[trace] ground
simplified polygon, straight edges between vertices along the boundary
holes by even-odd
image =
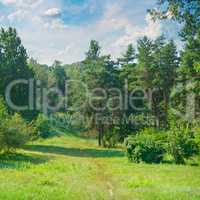
[[[186,166],[178,166],[170,163],[157,165],[137,164],[129,163],[122,150],[98,148],[95,140],[79,137],[68,134],[59,137],[55,137],[45,140],[32,143],[26,146],[24,150],[15,155],[5,157],[5,155],[0,157],[0,200],[93,200],[200,200],[200,167],[188,165]]]

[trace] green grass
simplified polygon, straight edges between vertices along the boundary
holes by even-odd
[[[37,142],[26,146],[24,150],[15,155],[9,156],[2,155],[0,158],[0,200],[91,200],[162,200],[200,200],[200,167],[188,165],[186,166],[179,166],[171,164],[150,165],[144,164],[137,164],[129,163],[121,150],[98,148],[94,140],[69,135],[67,136],[56,137],[46,140]]]

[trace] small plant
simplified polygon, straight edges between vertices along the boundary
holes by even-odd
[[[143,133],[143,131],[136,135],[137,136],[132,136],[127,139],[125,143],[126,144],[127,152],[128,159],[137,163],[141,162],[152,163],[160,163],[163,159],[165,152],[163,138],[156,133],[152,134],[153,133],[147,134],[148,131],[146,129]]]
[[[39,114],[38,117],[35,122],[35,126],[37,133],[38,137],[47,138],[50,136],[51,132],[51,126],[50,121],[45,115],[41,114]]]
[[[196,143],[197,143],[199,150],[200,148],[200,122],[199,121],[195,124],[194,125],[194,126],[192,130],[193,130]]]
[[[191,130],[188,125],[181,124],[179,123],[181,125],[177,126],[178,125],[171,127],[171,128],[169,132],[169,152],[173,157],[177,165],[178,164],[183,164],[185,163],[185,159],[188,159],[197,154],[198,154],[199,150],[198,144],[194,134]]]
[[[15,115],[9,118],[5,119],[3,123],[1,123],[0,128],[0,149],[5,152],[12,152],[19,148],[22,148],[25,143],[28,142],[29,138],[29,129],[27,124],[22,118],[19,114],[15,114]]]
[[[2,97],[0,97],[0,121],[4,121],[8,116],[8,112],[6,107],[5,104],[5,103]]]

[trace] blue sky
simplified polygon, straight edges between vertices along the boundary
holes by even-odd
[[[102,47],[103,54],[112,54],[114,59],[115,58],[119,57],[129,43],[136,44],[137,39],[145,35],[153,39],[164,33],[169,38],[174,38],[178,43],[177,36],[177,31],[179,28],[176,23],[168,22],[153,22],[150,17],[146,12],[148,8],[153,8],[156,4],[156,0],[0,0],[0,25],[4,27],[12,26],[16,27],[24,45],[26,48],[30,57],[34,57],[40,62],[50,64],[56,59],[66,63],[70,63],[81,60],[83,59],[88,48],[89,41],[92,39],[98,40]]]

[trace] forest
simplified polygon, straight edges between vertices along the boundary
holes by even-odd
[[[119,58],[113,59],[112,55],[105,55],[101,43],[95,40],[90,41],[84,60],[70,64],[65,64],[56,59],[52,65],[41,64],[35,59],[29,56],[15,27],[1,28],[0,34],[0,175],[1,182],[0,187],[0,199],[117,199],[200,199],[199,176],[200,152],[200,59],[200,1],[170,0],[157,1],[158,8],[147,11],[155,21],[163,21],[169,18],[182,26],[179,37],[182,42],[182,49],[178,48],[176,43],[173,39],[166,37],[164,33],[155,39],[145,36],[138,39],[136,45],[130,43]],[[86,184],[88,189],[83,189]]]

